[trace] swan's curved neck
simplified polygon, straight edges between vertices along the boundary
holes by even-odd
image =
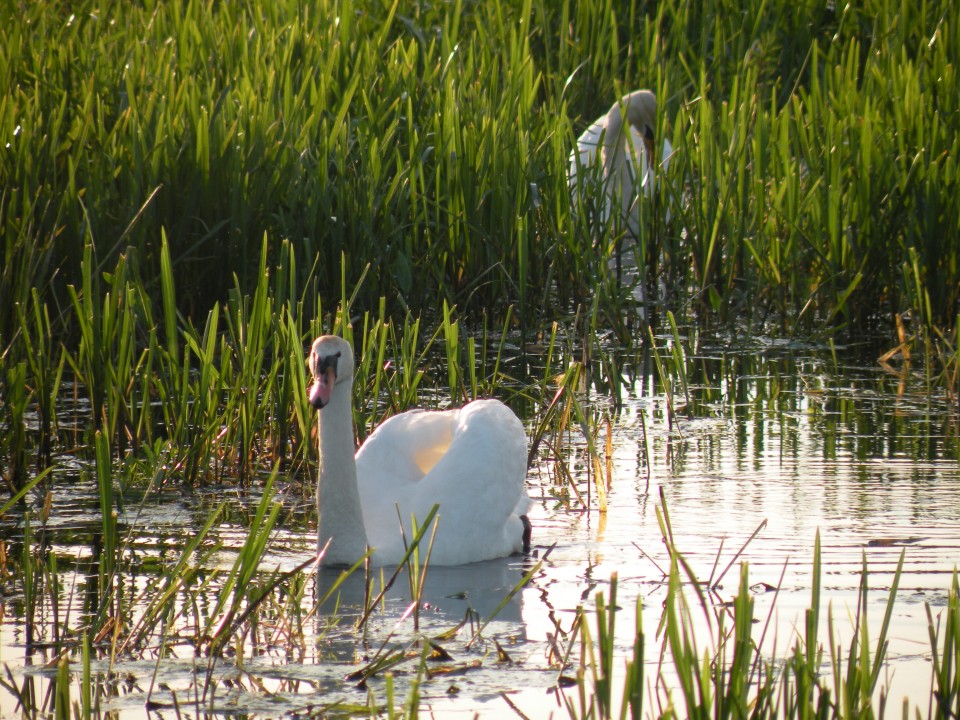
[[[611,167],[624,152],[625,142],[623,128],[622,117],[619,109],[616,105],[608,114],[606,125],[604,132],[603,144],[607,150],[604,154],[604,159],[607,171],[609,171]]]
[[[357,479],[351,405],[351,387],[346,384],[334,389],[329,404],[318,413],[320,465],[317,489],[318,521],[318,541],[321,548],[331,539],[331,543],[323,560],[324,564],[352,564],[361,558],[366,551],[367,543]]]

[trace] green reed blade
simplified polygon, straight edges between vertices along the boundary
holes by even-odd
[[[253,581],[261,563],[281,509],[280,504],[274,501],[273,487],[277,474],[276,465],[264,484],[263,491],[245,541],[219,592],[216,603],[210,615],[205,633],[210,639],[211,655],[215,656],[233,636],[236,629],[235,619],[241,614],[244,603],[248,601],[253,590]]]
[[[119,562],[117,522],[117,508],[114,501],[113,468],[109,440],[101,431],[95,434],[96,470],[101,528],[99,553],[94,555],[100,559],[98,564],[100,588],[99,608],[98,612],[102,619],[110,609],[110,604],[114,601],[113,585]]]
[[[162,231],[161,238],[160,261],[160,275],[161,297],[166,338],[166,349],[170,360],[174,362],[180,357],[176,305],[175,280],[169,246],[165,231]]]

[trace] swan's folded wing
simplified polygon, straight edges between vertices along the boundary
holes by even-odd
[[[448,451],[416,486],[416,511],[418,515],[429,510],[435,502],[440,505],[441,527],[456,528],[457,533],[476,532],[483,536],[500,531],[507,519],[519,508],[526,509],[528,502],[525,491],[527,448],[523,427],[516,415],[500,402],[491,400],[471,402],[460,411]]]
[[[416,485],[446,452],[450,444],[456,412],[436,412],[410,411],[393,416],[381,424],[366,440],[356,454],[358,484],[363,508],[363,513],[369,541],[376,547],[384,532],[396,535],[398,524],[397,508],[404,523],[408,526]],[[395,542],[397,537],[389,537],[388,542]]]
[[[388,420],[371,435],[357,454],[357,474],[368,541],[386,557],[397,560],[402,554],[397,509],[409,540],[412,515],[422,520],[436,503],[440,506],[438,531],[430,561],[446,566],[506,555],[520,548],[523,527],[515,511],[524,512],[529,504],[524,488],[526,471],[526,439],[522,424],[512,412],[498,401],[482,400],[455,411],[404,413]]]

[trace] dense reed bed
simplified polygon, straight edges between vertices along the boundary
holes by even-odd
[[[38,417],[36,468],[49,465],[55,408],[65,369],[93,403],[95,429],[106,433],[119,454],[165,438],[184,455],[177,462],[192,482],[219,457],[243,476],[252,457],[300,461],[303,450],[283,450],[310,426],[298,372],[303,340],[325,323],[323,310],[337,307],[383,327],[364,326],[364,345],[403,341],[401,372],[424,347],[385,327],[435,316],[427,335],[456,314],[473,327],[520,328],[525,339],[581,307],[584,337],[600,326],[614,329],[621,344],[643,343],[647,335],[629,328],[630,306],[606,274],[595,221],[571,208],[565,172],[574,135],[626,87],[651,86],[661,100],[659,129],[677,148],[656,200],[643,203],[642,253],[659,302],[684,324],[737,323],[792,332],[900,332],[904,350],[919,336],[929,368],[955,386],[960,220],[950,199],[957,195],[957,26],[941,3],[784,7],[767,4],[705,10],[674,4],[446,3],[429,6],[315,4],[290,2],[264,8],[192,2],[127,6],[7,4],[2,19],[0,211],[0,340],[6,481],[15,490],[28,481],[24,414]],[[449,365],[451,397],[467,397],[491,380]],[[475,358],[463,328],[444,339],[455,354]],[[416,383],[407,383],[391,405],[409,404]],[[376,373],[370,397],[384,389]]]
[[[90,252],[81,263],[82,286],[69,288],[79,327],[78,346],[30,356],[7,372],[7,422],[14,431],[3,435],[2,444],[8,467],[3,476],[12,495],[21,492],[31,476],[50,467],[53,446],[62,452],[69,441],[81,454],[99,455],[98,438],[103,437],[115,459],[164,468],[162,483],[185,486],[238,481],[242,483],[277,466],[294,475],[317,458],[311,434],[316,414],[307,401],[305,347],[322,332],[341,333],[357,346],[356,423],[360,438],[387,416],[414,406],[461,403],[475,397],[499,395],[525,413],[545,412],[534,445],[547,434],[561,435],[573,406],[579,408],[579,363],[570,337],[558,342],[556,325],[547,340],[549,350],[540,363],[541,380],[523,384],[506,374],[506,354],[515,363],[521,352],[503,327],[484,329],[471,336],[452,310],[446,307],[435,332],[422,333],[419,319],[408,316],[395,323],[387,316],[384,301],[373,312],[351,313],[355,298],[344,294],[334,313],[325,311],[316,296],[298,291],[292,246],[285,242],[281,264],[271,273],[267,267],[267,245],[262,246],[259,280],[248,295],[237,286],[224,303],[214,305],[200,327],[176,312],[176,289],[166,242],[161,245],[160,296],[153,302],[124,256],[103,279],[95,272]],[[90,403],[75,414],[54,412],[64,392],[83,395]],[[52,338],[26,322],[19,336],[27,347],[48,345]],[[62,423],[75,428],[72,438],[65,437]],[[63,387],[64,372],[71,378],[72,390]],[[559,404],[566,408],[564,415],[551,412]]]
[[[286,238],[298,249],[300,285],[311,279],[329,306],[343,275],[367,308],[388,296],[390,313],[406,307],[516,308],[526,326],[595,294],[599,264],[588,217],[571,212],[565,172],[574,137],[625,89],[649,86],[660,98],[660,129],[677,151],[646,219],[642,253],[668,281],[666,304],[678,313],[760,322],[771,316],[788,331],[846,327],[856,334],[878,322],[893,330],[893,314],[913,310],[922,328],[953,328],[958,302],[960,223],[956,211],[960,31],[947,3],[873,1],[855,5],[756,3],[702,7],[682,3],[456,2],[427,4],[280,1],[268,7],[184,1],[158,4],[8,3],[0,12],[3,60],[0,81],[2,304],[0,335],[6,348],[19,326],[16,307],[29,305],[32,287],[57,305],[56,321],[69,321],[66,286],[80,284],[82,257],[92,251],[97,270],[112,268],[122,252],[150,278],[159,278],[161,233],[168,238],[181,311],[199,317],[259,271],[261,238],[268,236],[272,266]]]

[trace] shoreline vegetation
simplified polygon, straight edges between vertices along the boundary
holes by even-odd
[[[266,7],[185,1],[102,6],[92,3],[8,3],[3,11],[0,121],[3,253],[1,337],[9,347],[33,287],[70,329],[67,287],[80,284],[83,255],[90,249],[98,272],[112,269],[123,255],[149,291],[157,291],[161,237],[166,235],[178,287],[178,310],[195,319],[236,288],[255,284],[265,234],[273,267],[288,240],[300,261],[295,280],[331,305],[343,279],[366,308],[389,297],[389,313],[452,304],[465,313],[514,305],[525,328],[591,301],[604,266],[597,229],[588,212],[572,213],[565,171],[577,134],[623,92],[644,86],[659,98],[658,132],[676,148],[656,202],[645,204],[641,255],[666,285],[665,307],[703,323],[737,322],[786,332],[893,333],[894,315],[909,311],[925,333],[954,330],[960,293],[960,218],[957,214],[960,87],[956,64],[960,33],[948,3],[880,1],[841,6],[826,2],[780,5],[767,2],[699,10],[683,3],[461,2],[422,4],[282,1]]]
[[[322,332],[341,332],[357,350],[356,423],[359,440],[386,415],[426,402],[438,405],[495,393],[533,419],[531,459],[582,434],[597,480],[585,507],[605,503],[600,424],[581,393],[590,383],[619,398],[619,374],[600,357],[604,343],[650,358],[667,397],[687,392],[687,360],[680,331],[813,337],[824,343],[877,343],[888,362],[918,360],[930,391],[958,398],[960,307],[960,29],[950,3],[877,0],[860,4],[753,2],[702,7],[684,3],[510,1],[217,3],[198,0],[99,4],[12,1],[0,9],[0,509],[21,519],[17,551],[0,541],[0,570],[20,588],[28,645],[48,641],[62,654],[50,701],[63,713],[92,711],[91,660],[166,643],[164,620],[200,573],[191,563],[220,510],[174,562],[149,581],[156,597],[144,605],[115,593],[126,563],[115,511],[124,489],[233,483],[266,485],[251,530],[203,631],[211,658],[250,628],[271,597],[299,623],[305,575],[257,572],[280,510],[269,498],[277,471],[304,477],[317,457],[305,385],[305,345]],[[699,717],[870,716],[885,647],[858,627],[847,654],[816,640],[817,588],[804,640],[779,665],[752,646],[746,567],[733,608],[700,650],[690,635],[681,587],[715,610],[676,554],[662,640],[674,660],[687,713]],[[620,95],[643,86],[658,95],[658,132],[675,150],[653,198],[641,198],[639,256],[654,310],[639,320],[630,295],[606,270],[623,228],[603,227],[588,205],[573,209],[565,173],[576,136]],[[96,477],[102,521],[82,627],[69,639],[35,619],[56,607],[60,573],[43,533],[56,456],[82,454]],[[596,639],[586,619],[577,625],[581,662],[566,709],[572,717],[613,717],[619,701],[633,718],[644,697],[628,694],[644,650],[639,628],[623,696],[611,682],[616,583],[610,583],[609,605],[596,598]],[[931,717],[960,714],[960,615],[955,577],[939,625],[930,619],[935,678]],[[89,401],[88,422],[69,430],[59,424],[67,395]],[[535,353],[537,377],[518,384],[504,358]],[[417,716],[417,683],[405,699],[393,698],[389,680],[387,706]],[[406,656],[380,658],[379,673]]]

